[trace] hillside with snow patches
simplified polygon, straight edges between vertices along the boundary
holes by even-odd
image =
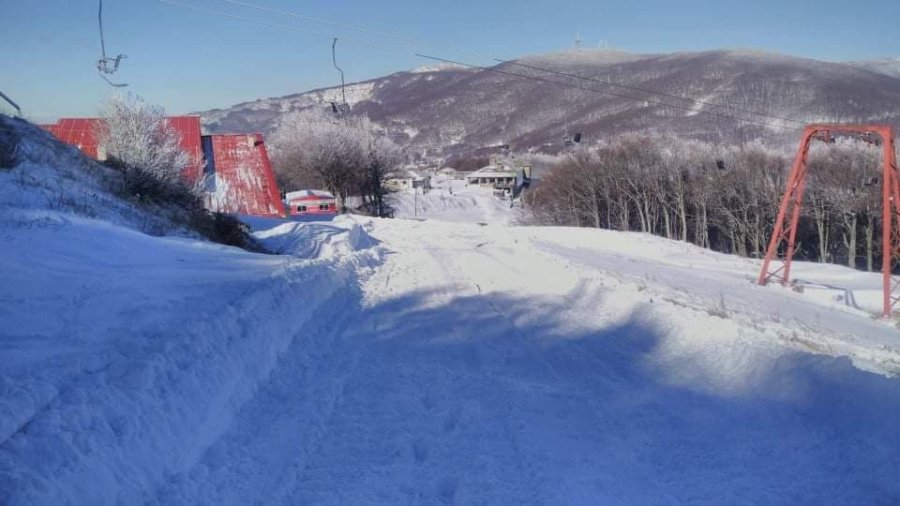
[[[841,267],[799,263],[795,267],[805,291],[753,284],[760,263],[642,234],[583,229],[514,226],[517,210],[474,188],[442,186],[425,196],[423,215],[390,220],[343,216],[327,223],[251,220],[256,238],[276,254],[264,255],[212,244],[181,234],[147,235],[141,210],[114,201],[82,166],[83,158],[30,128],[16,167],[0,171],[0,420],[0,504],[397,504],[599,504],[891,504],[900,502],[900,432],[900,333],[894,321],[877,320],[879,277]],[[403,216],[410,196],[403,195],[396,207]]]
[[[759,139],[792,146],[803,125],[778,118],[786,118],[803,122],[884,122],[900,126],[900,76],[896,60],[861,62],[830,62],[751,50],[726,50],[664,54],[637,54],[607,49],[584,49],[524,57],[501,63],[492,60],[485,69],[455,66],[425,66],[410,72],[401,72],[347,86],[347,99],[355,115],[365,115],[390,134],[397,143],[432,157],[466,156],[492,146],[509,144],[517,151],[559,152],[565,135],[581,131],[587,144],[628,132],[659,132],[714,142],[736,143]],[[213,132],[271,132],[285,113],[315,107],[325,108],[340,95],[339,87],[259,100],[201,113],[205,128]]]

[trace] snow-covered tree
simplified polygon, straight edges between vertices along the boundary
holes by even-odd
[[[398,147],[376,130],[374,124],[365,117],[337,117],[323,109],[309,109],[285,116],[271,137],[272,156],[275,169],[288,190],[322,186],[335,194],[343,206],[350,194],[360,194],[367,209],[371,214],[384,215],[384,178],[398,164],[402,157]]]
[[[106,102],[102,110],[103,121],[98,132],[99,143],[107,158],[115,161],[127,170],[134,169],[150,174],[163,181],[175,183],[180,181],[183,170],[195,161],[180,147],[177,134],[167,121],[163,108],[149,104],[139,97],[130,95],[113,95]]]

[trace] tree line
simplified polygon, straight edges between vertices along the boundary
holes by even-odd
[[[385,198],[388,192],[384,184],[390,172],[402,162],[402,151],[366,117],[341,117],[320,109],[309,109],[304,111],[291,113],[284,117],[271,137],[272,161],[281,188],[287,191],[305,189],[325,188],[335,195],[341,208],[347,210],[349,196],[359,196],[361,200],[361,211],[374,216],[387,216],[390,210]]]
[[[535,224],[590,227],[650,233],[727,253],[760,258],[765,255],[793,157],[791,153],[757,144],[746,146],[722,146],[671,137],[628,135],[613,140],[599,148],[583,148],[565,157],[547,169],[536,186],[523,197]],[[831,144],[816,143],[810,151],[808,181],[797,238],[796,259],[843,263],[851,267],[872,270],[880,263],[881,200],[881,150],[860,141],[840,140]]]

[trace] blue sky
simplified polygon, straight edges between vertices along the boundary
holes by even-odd
[[[727,48],[753,48],[828,60],[850,60],[900,56],[900,1],[872,0],[864,6],[844,0],[654,0],[474,1],[435,2],[426,0],[366,1],[241,0],[247,2],[350,25],[361,26],[438,46],[424,47],[323,24],[233,5],[221,0],[175,0],[171,1],[258,19],[266,23],[291,25],[325,35],[314,37],[169,5],[156,0],[104,0],[104,19],[108,52],[128,54],[116,79],[130,83],[128,89],[174,114],[225,106],[256,98],[283,95],[336,84],[339,78],[331,66],[329,34],[339,36],[338,54],[349,83],[431,63],[412,55],[418,50],[485,65],[491,61],[471,54],[511,58],[527,54],[557,51],[571,47],[577,32],[588,47],[606,40],[611,47],[634,52],[665,52]],[[28,116],[41,122],[64,116],[95,114],[101,101],[111,90],[97,75],[93,65],[99,54],[96,0],[0,0],[4,49],[0,54],[0,89],[18,101]],[[399,46],[395,52],[365,46],[360,41],[380,46]]]

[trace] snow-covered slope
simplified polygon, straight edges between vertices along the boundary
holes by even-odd
[[[434,221],[366,220],[360,222],[390,255],[362,284],[361,303],[330,314],[329,329],[303,346],[287,349],[278,368],[197,464],[174,477],[159,492],[164,504],[323,503],[375,503],[702,504],[891,503],[900,499],[895,473],[900,438],[890,421],[900,414],[900,382],[895,377],[900,330],[836,301],[811,298],[777,287],[758,288],[749,281],[759,264],[648,236],[579,229],[514,228]],[[870,278],[835,268],[847,277],[868,285]],[[821,272],[814,266],[802,265],[803,276],[814,278]]]
[[[495,153],[488,147],[509,144],[517,151],[560,152],[565,134],[584,133],[584,143],[594,143],[622,133],[654,131],[717,142],[744,142],[754,138],[790,143],[799,133],[797,124],[772,119],[777,116],[802,122],[885,122],[900,125],[900,81],[896,73],[896,62],[838,63],[749,50],[724,50],[662,54],[634,54],[606,49],[584,49],[522,57],[487,69],[445,67],[426,72],[401,72],[349,86],[348,101],[353,100],[353,114],[365,115],[412,152],[438,157],[468,157]],[[326,108],[337,87],[282,97],[264,99],[201,113],[206,128],[214,132],[270,132],[285,113],[310,107]]]
[[[858,67],[887,75],[893,77],[900,78],[900,57],[893,58],[887,58],[872,60],[853,62],[851,64]]]
[[[328,327],[329,310],[358,304],[357,275],[378,261],[378,252],[365,247],[364,232],[356,232],[352,245],[339,248],[340,237],[331,241],[331,248],[358,254],[322,255],[314,260],[255,254],[188,238],[149,236],[144,231],[165,232],[173,226],[104,192],[98,167],[32,126],[2,117],[0,127],[15,129],[21,137],[17,152],[18,164],[10,170],[0,169],[0,342],[0,504],[135,504],[154,500],[155,490],[174,474],[191,467],[230,425],[234,414],[270,374],[284,350]],[[316,296],[302,301],[295,296],[305,289]]]
[[[390,194],[386,200],[394,210],[394,216],[398,218],[406,218],[475,223],[516,224],[521,214],[521,208],[511,204],[509,200],[494,196],[491,189],[468,185],[462,180],[434,178],[432,182],[433,187],[425,193],[420,189],[403,191]]]
[[[752,284],[760,264],[645,235],[598,230],[344,217],[325,223],[255,222],[257,238],[283,255],[259,255],[186,238],[148,236],[100,197],[91,207],[44,204],[56,186],[25,185],[37,193],[0,192],[0,503],[5,504],[469,504],[524,503],[535,504],[894,504],[900,502],[896,471],[900,462],[900,329],[876,318],[878,277],[835,266],[797,264],[797,276],[808,284],[804,293]],[[50,155],[0,172],[0,189],[66,162]]]

